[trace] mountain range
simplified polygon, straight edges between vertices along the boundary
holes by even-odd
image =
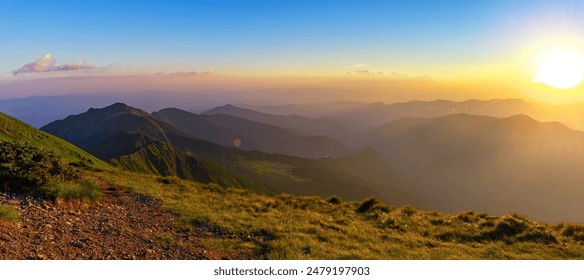
[[[464,114],[450,114],[434,117],[404,117],[362,130],[356,144],[361,147],[344,156],[311,158],[248,150],[197,138],[197,127],[217,131],[223,128],[231,133],[242,131],[247,125],[268,137],[275,133],[306,137],[312,135],[301,128],[281,127],[250,120],[244,121],[222,114],[198,115],[172,108],[160,112],[171,112],[172,120],[120,103],[89,111],[47,125],[43,129],[75,143],[36,129],[9,116],[0,113],[0,140],[16,142],[13,146],[52,152],[79,173],[78,179],[57,179],[57,203],[18,196],[17,206],[3,205],[0,217],[0,243],[11,248],[1,255],[6,258],[195,258],[270,258],[278,259],[321,258],[527,258],[580,258],[584,231],[581,225],[563,223],[552,225],[534,221],[512,212],[524,214],[546,222],[582,221],[582,176],[578,170],[584,157],[583,132],[573,130],[558,122],[540,122],[526,115],[495,117]],[[289,116],[263,116],[268,119],[285,119]],[[499,217],[474,211],[505,214]],[[63,240],[49,239],[55,235],[63,236]],[[435,210],[459,213],[445,215]],[[424,212],[406,204],[429,210]],[[301,117],[318,121],[319,117]],[[98,203],[83,202],[94,198]]]
[[[127,170],[166,176],[174,176],[202,182],[210,182],[229,187],[242,187],[262,193],[288,193],[325,196],[338,195],[345,199],[360,199],[372,195],[397,205],[411,204],[422,209],[456,212],[470,209],[498,214],[513,212],[523,213],[543,221],[583,221],[583,209],[577,198],[584,196],[584,190],[579,187],[584,180],[578,169],[584,158],[584,133],[570,128],[558,122],[542,122],[523,114],[511,114],[515,109],[531,107],[529,103],[518,100],[470,101],[464,102],[438,101],[391,104],[356,104],[352,107],[335,110],[336,116],[324,117],[270,114],[230,105],[220,106],[199,115],[175,108],[168,108],[149,114],[142,110],[120,103],[68,117],[44,126],[43,130],[66,140],[102,159]],[[496,113],[501,117],[480,115],[485,112]]]
[[[227,116],[200,116],[175,109],[169,109],[150,115],[144,111],[119,103],[100,109],[91,109],[82,114],[71,116],[44,126],[41,130],[51,133],[68,141],[111,163],[129,170],[165,175],[176,175],[181,177],[213,182],[228,187],[243,187],[256,191],[267,193],[287,192],[296,194],[329,196],[338,195],[346,199],[361,199],[371,195],[375,195],[398,204],[410,203],[408,192],[397,192],[389,183],[379,184],[353,174],[335,161],[290,156],[262,151],[249,151],[234,146],[228,142],[226,146],[202,139],[230,139],[236,135],[247,141],[261,141],[260,137],[270,137],[265,142],[287,141],[291,146],[295,145],[301,149],[303,144],[308,152],[315,151],[314,146],[323,145],[320,152],[326,152],[341,146],[342,153],[346,151],[343,146],[332,140],[321,145],[322,137],[304,136],[285,129]],[[160,119],[169,120],[186,130],[182,130]],[[198,168],[185,168],[186,162],[190,162]],[[244,131],[242,124],[250,125],[250,131]],[[295,144],[285,137],[295,137]],[[220,132],[219,136],[208,133],[210,131]],[[257,134],[249,133],[257,129]]]

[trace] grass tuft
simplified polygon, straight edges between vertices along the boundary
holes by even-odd
[[[356,210],[359,213],[365,213],[371,210],[373,207],[374,206],[381,203],[381,202],[378,198],[374,197],[370,197],[362,201],[361,203]]]
[[[83,178],[83,179],[71,181],[60,181],[54,182],[51,186],[47,187],[45,191],[51,198],[56,199],[73,200],[77,200],[89,202],[96,202],[101,198],[102,190],[101,186],[93,179],[87,178]]]
[[[328,203],[333,204],[341,204],[342,202],[341,198],[340,198],[337,196],[333,196],[327,199],[327,201]]]
[[[15,223],[19,221],[20,217],[19,216],[18,211],[14,206],[6,205],[0,205],[0,220],[2,220]]]

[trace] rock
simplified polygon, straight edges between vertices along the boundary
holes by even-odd
[[[80,248],[84,248],[85,245],[83,243],[79,242],[71,242],[70,245],[74,247]]]

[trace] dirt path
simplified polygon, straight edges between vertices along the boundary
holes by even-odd
[[[76,203],[53,203],[28,197],[0,194],[0,204],[10,204],[18,208],[21,222],[17,224],[0,221],[0,259],[249,259],[254,257],[237,253],[223,254],[202,247],[201,240],[217,236],[206,227],[197,227],[190,229],[181,229],[172,224],[174,215],[160,208],[160,203],[147,197],[113,186],[106,186],[101,201],[91,205]]]

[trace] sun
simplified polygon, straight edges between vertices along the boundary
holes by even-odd
[[[573,88],[579,85],[584,77],[584,55],[577,49],[566,47],[556,47],[541,53],[538,57],[536,74],[533,79],[533,82],[546,84],[548,86],[560,89],[568,89]]]

